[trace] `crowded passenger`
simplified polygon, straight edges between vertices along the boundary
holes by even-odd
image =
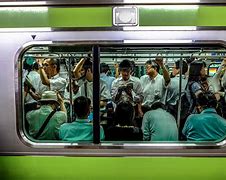
[[[45,140],[54,140],[59,139],[59,131],[60,125],[66,122],[67,118],[66,111],[63,100],[60,94],[53,91],[45,91],[42,95],[40,100],[39,101],[41,105],[40,109],[30,111],[26,114],[26,118],[28,122],[29,126],[29,135],[33,137],[34,139]],[[58,106],[60,106],[60,111],[57,111]]]
[[[43,92],[51,90],[52,91],[56,91],[60,93],[63,98],[66,86],[66,80],[63,78],[59,76],[60,68],[60,63],[58,59],[51,58],[47,58],[43,61],[42,59],[38,59],[38,64],[40,76],[41,80],[38,87],[37,92],[35,92],[31,91],[30,94],[35,100],[39,100]]]
[[[31,97],[33,96],[30,95],[31,91],[36,92],[36,90],[38,90],[40,82],[41,82],[41,80],[39,72],[38,63],[34,61],[31,66],[31,68],[28,72],[25,78],[24,85],[24,89],[26,93],[25,93],[24,97],[24,101],[27,105],[28,102],[29,104],[37,101]]]
[[[178,130],[175,118],[168,112],[164,109],[164,105],[160,102],[156,102],[151,106],[151,110],[145,113],[143,119],[142,129],[143,133],[143,140],[146,141],[177,141],[178,139]]]
[[[126,59],[122,61],[121,61],[119,65],[120,77],[113,81],[112,86],[111,92],[112,98],[115,104],[117,104],[121,102],[122,101],[128,101],[133,104],[136,108],[136,116],[139,118],[143,116],[143,113],[141,108],[141,104],[143,100],[143,91],[139,78],[132,76],[131,77],[132,66],[131,61]]]
[[[185,124],[183,129],[183,133],[186,137],[188,141],[214,141],[222,139],[226,134],[226,120],[217,114],[216,109],[217,105],[217,101],[215,96],[213,94],[209,93],[200,93],[197,98],[196,101],[196,108],[198,113],[201,113],[199,114],[193,114],[189,116]]]
[[[144,75],[140,78],[143,89],[144,100],[142,105],[143,111],[144,113],[149,110],[152,104],[156,102],[161,102],[164,104],[165,104],[166,96],[166,91],[167,87],[170,82],[170,76],[167,69],[166,68],[161,57],[157,57],[155,61],[151,60],[149,60],[145,63],[146,69],[146,75]],[[158,73],[160,68],[161,68],[163,72],[163,76]]]
[[[89,98],[91,101],[91,108],[93,105],[93,79],[92,62],[90,58],[82,58],[78,63],[74,69],[73,71],[75,79],[77,80],[77,85],[79,86],[79,90],[78,92],[80,96],[84,96]],[[109,91],[106,83],[101,79],[100,80],[100,105],[101,107],[105,107],[107,103],[107,101],[111,99],[110,91]]]
[[[131,62],[129,60],[125,59],[119,65],[119,69],[121,76],[115,80],[113,81],[112,86],[111,92],[113,101],[117,104],[118,103],[123,99],[126,101],[136,102],[139,103],[143,101],[143,94],[141,84],[139,80],[140,79],[134,78],[134,77],[130,75],[132,68]]]
[[[91,104],[91,100],[90,99],[83,96],[79,96],[81,97],[77,97],[74,101],[74,110],[76,117],[72,123],[66,123],[62,125],[61,124],[59,136],[61,140],[73,142],[80,141],[92,141],[93,139],[93,124],[89,121],[88,116],[90,113]],[[103,140],[104,138],[104,131],[102,127],[100,127],[100,139]]]
[[[142,133],[141,129],[136,126],[135,117],[135,110],[133,106],[130,102],[126,101],[128,102],[120,102],[117,106],[115,111],[114,120],[114,124],[107,129],[105,135],[106,133],[106,140],[119,141],[137,141],[142,140]]]
[[[180,60],[179,60],[175,62],[174,65],[172,72],[172,76],[170,85],[168,88],[167,93],[167,97],[166,101],[167,109],[176,119],[177,115],[178,107],[178,103],[180,92]],[[182,70],[181,75],[182,73],[181,84],[181,95],[185,93],[185,89],[187,84],[187,79],[186,75],[185,75],[188,70],[188,66],[186,62],[184,61],[182,61]]]
[[[115,79],[115,77],[110,76],[110,70],[109,65],[105,63],[101,63],[100,66],[100,79],[102,79],[107,84],[109,92],[110,90],[111,92],[112,83]]]

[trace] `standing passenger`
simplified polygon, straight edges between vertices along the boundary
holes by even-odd
[[[51,58],[47,58],[43,61],[40,59],[38,60],[39,70],[41,80],[38,87],[37,92],[38,93],[32,92],[30,94],[35,100],[39,100],[41,97],[42,93],[43,93],[50,90],[52,91],[56,91],[60,93],[63,98],[66,86],[66,80],[63,78],[59,76],[60,68],[60,64],[59,60]]]
[[[91,59],[87,58],[82,58],[78,63],[74,69],[73,71],[75,78],[76,79],[78,83],[76,84],[79,86],[79,90],[78,92],[80,96],[84,96],[90,99],[91,101],[91,108],[93,105],[93,78],[92,63]],[[100,106],[102,107],[106,106],[107,101],[111,99],[110,92],[108,89],[107,85],[104,81],[100,79]]]
[[[108,75],[110,71],[110,69],[108,65],[109,64],[103,63],[101,63],[100,66],[100,79],[101,79],[106,82],[106,83],[108,87],[109,91],[111,91],[112,83],[115,79],[116,78]]]
[[[166,95],[166,91],[167,87],[170,82],[170,77],[168,72],[164,64],[163,65],[163,60],[161,57],[157,57],[155,61],[151,60],[149,60],[145,63],[147,75],[145,75],[140,78],[143,89],[144,99],[142,106],[143,106],[143,111],[144,113],[150,109],[151,105],[155,102],[162,102],[163,104],[165,103]],[[158,73],[159,72],[159,68],[162,68],[163,74],[163,76]]]
[[[175,62],[172,73],[173,78],[171,78],[171,82],[168,88],[167,95],[166,103],[167,107],[167,109],[176,119],[177,113],[177,108],[179,97],[180,73],[180,62],[179,60]],[[185,75],[188,70],[188,66],[186,62],[184,61],[182,61],[182,77],[181,88],[181,92],[182,94],[185,93],[185,89],[187,84],[187,79]]]
[[[40,93],[41,93],[47,90],[56,91],[57,91],[63,96],[65,91],[66,85],[66,80],[63,78],[59,76],[60,68],[60,63],[58,59],[48,58],[46,59],[44,59],[43,64],[40,60],[39,63],[39,67],[41,80],[43,85],[45,85],[46,86],[41,86]]]
[[[130,75],[132,66],[129,60],[125,59],[119,65],[120,75],[122,76],[113,81],[112,86],[111,92],[113,101],[117,104],[118,103],[123,99],[138,103],[141,103],[143,100],[143,94],[141,85],[140,80]]]

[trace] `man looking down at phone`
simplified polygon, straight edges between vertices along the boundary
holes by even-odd
[[[132,66],[130,61],[126,59],[119,64],[119,69],[121,76],[115,80],[113,81],[112,86],[111,93],[113,101],[117,104],[121,102],[122,101],[129,101],[132,103],[138,104],[142,102],[143,100],[143,92],[140,80],[132,76],[131,75]]]

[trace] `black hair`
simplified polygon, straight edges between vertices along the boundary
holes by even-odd
[[[32,64],[32,69],[34,70],[38,70],[39,68],[38,62],[34,62],[33,66]]]
[[[129,62],[131,63],[131,67],[132,73],[134,73],[136,68],[136,65],[134,61],[132,60]]]
[[[91,58],[87,57],[85,57],[85,61],[84,62],[83,67],[85,71],[86,72],[88,71],[86,70],[91,69],[92,72],[92,68],[93,62],[92,64]],[[85,73],[85,74],[86,74],[86,73]]]
[[[204,61],[198,60],[196,61],[194,61],[190,64],[189,73],[188,81],[194,81],[199,82],[201,77],[200,76],[200,72],[202,68],[202,67],[206,67],[206,63]]]
[[[90,111],[90,107],[91,101],[90,99],[83,96],[79,96],[81,97],[77,97],[74,101],[74,111],[75,113],[78,118],[87,118],[89,111]]]
[[[105,63],[101,63],[100,66],[100,73],[106,73],[110,70],[109,65]]]
[[[188,70],[188,66],[187,62],[183,60],[182,63],[182,74],[184,75]],[[180,60],[178,60],[175,62],[176,68],[176,69],[180,69]]]
[[[133,105],[129,102],[123,102],[119,103],[116,107],[115,114],[115,120],[116,122],[114,123],[121,125],[121,126],[125,126],[125,125],[129,126],[133,125],[134,115],[135,111]]]
[[[130,60],[126,59],[125,59],[121,61],[119,65],[119,70],[126,69],[132,69],[132,66]]]
[[[145,65],[152,65],[152,67],[156,69],[156,70],[158,73],[160,68],[159,65],[153,60],[147,60],[145,63]]]
[[[152,104],[150,110],[155,110],[159,108],[164,109],[165,109],[164,104],[160,102],[156,102]]]
[[[214,94],[207,92],[209,93],[200,93],[197,98],[196,101],[197,105],[202,106],[204,109],[209,108],[216,108],[217,106],[217,100]]]

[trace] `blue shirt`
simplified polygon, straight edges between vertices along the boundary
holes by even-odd
[[[109,90],[110,91],[111,91],[112,83],[115,79],[115,77],[109,76],[108,77],[105,73],[101,73],[100,75],[100,79],[101,79],[106,82],[107,86]]]
[[[146,112],[143,118],[142,128],[143,132],[143,140],[146,141],[177,141],[178,139],[178,130],[175,118],[169,113],[166,111],[160,108]]]
[[[204,110],[199,114],[193,114],[189,116],[185,124],[182,132],[187,138],[187,140],[192,141],[212,141],[219,140],[224,136],[226,135],[226,120],[217,114],[215,109],[211,108],[209,108]]]
[[[75,119],[77,120],[71,123],[66,123],[62,125],[61,125],[60,129],[59,134],[60,139],[67,141],[73,142],[78,141],[92,141],[93,139],[93,124],[88,121],[90,120],[86,119]],[[100,127],[100,139],[103,140],[104,138],[104,131],[102,127]]]
[[[170,86],[169,84],[167,95],[167,103],[171,105],[176,105],[179,98],[179,89],[180,81],[180,77],[179,75],[175,76],[177,77],[171,78]],[[187,82],[187,78],[183,75],[182,76],[181,91],[184,92],[185,92],[185,90]]]

